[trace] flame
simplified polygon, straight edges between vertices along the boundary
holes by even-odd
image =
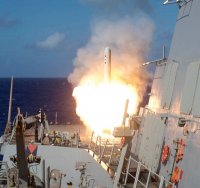
[[[112,132],[114,127],[121,126],[122,121],[124,112],[125,104],[126,100],[129,99],[128,114],[132,114],[136,112],[137,108],[138,98],[137,91],[135,87],[131,85],[126,84],[120,81],[113,81],[109,83],[99,82],[101,83],[92,82],[88,80],[84,82],[88,83],[81,84],[74,88],[73,95],[76,100],[76,106],[77,104],[76,112],[80,117],[84,124],[91,127],[91,129],[97,133],[102,136],[105,129],[108,131]]]
[[[145,62],[144,58],[148,53],[154,29],[153,25],[150,20],[143,17],[135,20],[129,17],[125,17],[118,20],[113,19],[99,20],[92,25],[91,36],[86,45],[78,49],[76,57],[74,60],[74,71],[69,75],[68,80],[74,85],[78,85],[74,90],[73,95],[76,99],[77,107],[76,111],[85,125],[89,126],[97,133],[102,133],[104,129],[109,129],[112,131],[113,127],[122,125],[122,123],[126,100],[129,99],[128,113],[131,115],[136,112],[138,103],[142,100],[142,96],[146,89],[150,75],[145,67],[140,65]],[[108,45],[112,50],[112,65],[111,82],[108,84],[102,82],[103,78],[103,58],[104,56],[102,48]]]

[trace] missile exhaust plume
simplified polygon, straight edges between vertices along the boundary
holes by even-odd
[[[144,57],[148,52],[151,43],[152,35],[154,28],[152,23],[146,18],[141,18],[136,20],[126,17],[120,20],[105,20],[99,21],[94,24],[92,30],[92,35],[87,44],[83,48],[78,49],[76,58],[74,60],[74,71],[69,75],[68,80],[76,86],[72,95],[75,97],[77,106],[76,111],[85,125],[87,125],[97,132],[101,133],[103,128],[110,128],[111,130],[116,126],[120,126],[123,115],[124,105],[127,99],[129,99],[128,114],[132,114],[136,112],[138,104],[139,104],[146,89],[150,75],[146,69],[147,68],[141,65],[145,62]],[[112,48],[112,72],[111,69],[111,50]],[[105,82],[109,81],[109,87],[105,86]],[[110,46],[104,51],[106,46]]]

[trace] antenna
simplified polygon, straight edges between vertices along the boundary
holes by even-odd
[[[165,63],[167,59],[165,55],[165,46],[163,46],[163,57],[160,59],[155,60],[147,62],[142,64],[144,66],[151,64],[156,63],[157,65],[163,63],[164,61]]]
[[[9,102],[8,117],[6,127],[5,129],[4,134],[8,134],[11,129],[11,115],[12,105],[12,101],[13,87],[13,75],[11,79],[10,94]]]
[[[165,54],[165,46],[163,46],[163,59],[166,59]]]
[[[179,8],[188,2],[185,0],[165,0],[163,3],[163,5],[174,4],[178,4]]]
[[[170,1],[172,0],[165,0],[167,1],[163,2],[163,5],[172,4],[178,3],[180,0],[176,0]]]

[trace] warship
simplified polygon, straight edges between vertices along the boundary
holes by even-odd
[[[24,119],[19,110],[12,126],[10,118],[12,98],[12,88],[13,80],[11,81],[10,102],[9,107],[8,120],[5,131],[0,140],[1,152],[3,159],[1,163],[0,178],[0,187],[49,187],[100,188],[148,188],[198,188],[200,184],[198,173],[200,170],[200,166],[199,162],[200,152],[199,132],[200,128],[200,107],[199,103],[200,95],[200,52],[199,54],[200,39],[199,35],[200,31],[199,18],[200,14],[199,10],[200,4],[200,0],[167,0],[162,4],[176,4],[179,8],[179,12],[168,58],[163,55],[163,58],[157,60],[144,63],[144,66],[155,64],[156,68],[151,89],[149,103],[145,107],[141,107],[137,115],[127,115],[127,108],[129,104],[129,100],[126,101],[121,126],[115,128],[111,137],[102,136],[90,130],[84,130],[84,126],[74,126],[75,128],[69,132],[67,128],[72,126],[49,125],[42,110],[36,115],[25,118]],[[107,48],[105,53],[106,75],[106,79],[109,79],[110,65],[110,49]],[[84,144],[81,136],[82,133],[92,134],[89,138],[88,134]]]

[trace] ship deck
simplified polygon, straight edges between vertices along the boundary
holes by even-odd
[[[56,124],[58,125],[49,125],[49,133],[45,128],[44,133],[45,135],[46,133],[50,135],[55,133],[69,135],[78,134],[78,135],[80,138],[80,142],[85,145],[89,145],[89,144],[91,140],[92,130],[88,127],[84,125],[72,124],[66,125],[62,124],[64,125]],[[26,145],[27,144],[35,141],[35,127],[33,126],[30,128],[25,130],[24,135]],[[49,140],[49,137],[44,137],[42,144],[47,145],[51,144]],[[15,144],[15,135],[14,137],[10,144]],[[40,127],[39,126],[38,131],[40,131]]]

